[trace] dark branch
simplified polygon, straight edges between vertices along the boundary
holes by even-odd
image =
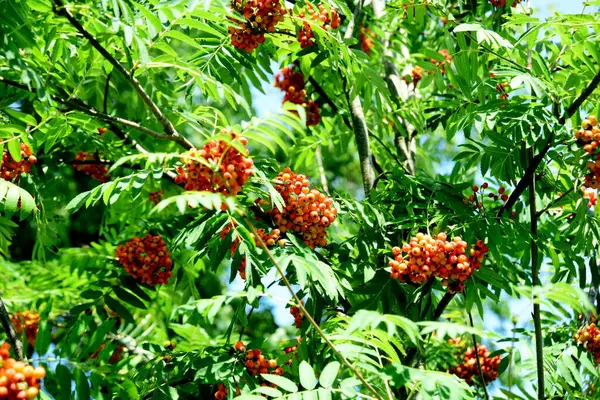
[[[536,170],[539,165],[551,147],[554,137],[554,132],[551,132],[542,150],[534,157],[506,203],[498,212],[498,217],[501,217],[504,212],[511,209],[533,179]],[[586,99],[590,96],[600,83],[600,71],[598,71],[588,85],[567,109],[563,115],[559,118],[558,122],[562,125],[576,112]]]
[[[113,66],[133,87],[139,95],[142,100],[154,115],[162,126],[166,135],[176,137],[180,137],[179,143],[186,143],[188,148],[194,147],[188,140],[180,136],[170,121],[166,117],[146,92],[134,75],[129,73],[126,68],[103,47],[94,36],[87,31],[70,13],[65,7],[62,0],[53,0],[55,6],[54,11],[57,15],[65,17],[76,30],[89,41],[92,46],[109,62],[113,65]]]
[[[11,321],[10,316],[3,302],[2,298],[0,298],[0,322],[2,326],[15,353],[16,358],[19,362],[24,359],[23,346],[21,341]]]

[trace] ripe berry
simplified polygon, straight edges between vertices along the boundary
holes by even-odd
[[[103,127],[101,127],[97,129],[99,135],[102,135],[107,132],[107,128]]]
[[[239,341],[235,343],[235,349],[239,352],[245,352],[246,350],[246,348],[243,342]]]
[[[310,16],[309,18],[313,20],[322,22],[322,28],[325,30],[332,29],[336,29],[340,26],[341,19],[336,9],[331,9],[331,14],[323,4],[319,4],[319,10],[318,14],[310,3],[307,3],[307,10]],[[302,49],[313,45],[316,43],[312,40],[313,36],[312,26],[307,21],[303,21],[303,24],[298,33],[297,37]],[[305,12],[303,11],[298,14],[298,18],[305,19]]]
[[[482,184],[482,188],[485,189],[487,189],[489,185],[487,184],[489,183],[485,182]]]
[[[478,192],[479,188],[477,185],[474,185],[472,188],[472,189],[474,192]]]
[[[507,2],[507,0],[490,0],[490,3],[494,6],[501,8],[503,8],[506,6]],[[513,0],[511,7],[514,8],[522,1],[520,0]]]
[[[34,368],[24,362],[16,361],[10,357],[10,346],[7,342],[0,346],[0,399],[33,399],[37,397],[39,393],[40,384],[40,380],[45,377],[45,370],[41,367]]]

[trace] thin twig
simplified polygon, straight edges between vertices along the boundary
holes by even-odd
[[[275,259],[253,224],[245,214],[243,217],[246,223],[250,228],[255,237],[259,239],[260,245],[264,250],[268,257],[275,267],[280,275],[283,282],[292,296],[297,306],[313,327],[344,365],[354,374],[377,399],[384,400],[374,387],[368,382],[357,368],[353,365],[337,350],[335,346],[327,336],[305,307],[303,303],[294,290],[291,284],[287,278],[284,271]]]
[[[98,119],[108,123],[124,125],[149,135],[160,140],[164,140],[176,142],[186,149],[190,149],[194,146],[184,138],[180,136],[170,136],[147,128],[136,122],[102,113],[87,104],[80,99],[76,98],[64,99],[54,95],[50,96],[53,100],[66,106],[71,110],[79,111]],[[0,76],[0,83],[27,91],[31,93],[36,93],[35,89],[26,86],[14,81],[6,79]]]
[[[78,20],[74,18],[65,6],[62,0],[53,0],[55,6],[54,10],[57,15],[65,17],[78,32],[87,39],[90,43],[107,61],[111,63],[116,70],[129,82],[139,95],[142,100],[148,107],[152,113],[163,127],[165,134],[169,136],[180,137],[174,126],[166,117],[156,104],[146,92],[134,75],[129,73],[126,68],[103,47],[94,36],[85,29]],[[189,149],[194,146],[185,138],[181,137],[181,141],[187,144]]]
[[[549,135],[549,136],[543,148],[532,160],[525,172],[507,201],[497,214],[500,218],[505,211],[511,209],[516,202],[528,186],[534,177],[537,168],[549,150],[552,146],[552,142],[554,138],[554,130]],[[586,99],[590,96],[600,83],[600,70],[599,70],[588,85],[566,110],[562,116],[558,120],[559,124],[564,125],[567,119],[569,119],[579,108]]]
[[[1,297],[0,300],[0,322],[6,334],[7,334],[8,340],[15,353],[15,358],[19,361],[24,359],[23,345],[13,325],[9,314]]]
[[[531,251],[532,273],[532,281],[534,288],[540,285],[538,258],[537,234],[538,220],[536,209],[535,174],[531,178],[529,186],[529,203],[531,222]],[[533,305],[533,317],[535,337],[536,358],[538,389],[538,400],[544,400],[545,396],[544,383],[543,346],[543,340],[541,326],[541,321],[540,304],[534,300]],[[533,157],[533,151],[531,148],[529,154],[531,160]]]
[[[477,364],[481,381],[481,386],[483,387],[485,400],[489,400],[489,396],[487,390],[483,372],[482,370],[481,363],[479,355],[478,345],[475,334],[473,332],[472,334],[472,338],[474,346],[474,352],[475,350]],[[471,328],[475,328],[474,327],[473,319],[471,311],[467,311]]]

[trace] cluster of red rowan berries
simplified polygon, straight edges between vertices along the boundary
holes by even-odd
[[[402,78],[404,82],[408,84],[408,83],[412,82],[415,87],[418,83],[423,78],[423,74],[424,72],[422,68],[418,66],[415,66],[412,70],[410,76],[411,81],[406,77]]]
[[[108,361],[109,364],[113,364],[119,362],[125,350],[125,346],[119,345],[114,351]],[[103,343],[98,349],[97,351],[93,353],[90,357],[90,359],[96,359],[102,350],[106,347],[107,343]]]
[[[490,3],[494,6],[504,8],[502,7],[506,7],[507,1],[508,0],[490,0]],[[515,8],[520,2],[521,4],[521,0],[514,0],[511,6],[511,7]]]
[[[445,60],[441,61],[432,58],[430,61],[432,63],[437,67],[439,68],[442,74],[446,74],[446,65],[451,63],[453,59],[453,58],[450,54],[447,49],[443,49],[438,51],[438,53],[445,57]]]
[[[100,163],[82,163],[80,164],[73,164],[73,168],[78,171],[82,172],[87,175],[104,183],[108,181],[110,177],[108,174],[108,168],[104,164]],[[98,155],[81,151],[76,155],[75,160],[84,162],[87,161],[99,161]]]
[[[269,374],[284,375],[284,370],[280,367],[275,359],[267,359],[261,350],[255,349],[247,350],[243,342],[239,341],[233,346],[238,353],[245,353],[244,360],[245,358],[245,366],[249,375],[256,376],[260,374]],[[261,379],[260,386],[268,386],[275,387],[275,384],[270,384],[260,378]]]
[[[251,235],[254,239],[256,246],[261,246],[260,242],[262,241],[268,247],[275,245],[276,243],[281,246],[285,245],[285,241],[280,238],[281,233],[279,229],[274,229],[270,232],[265,231],[265,230],[261,228],[256,230],[260,238],[257,238],[252,232]],[[240,276],[244,281],[246,278],[246,258],[243,256],[238,271]],[[236,238],[232,243],[230,247],[231,257],[233,258],[235,255],[240,242],[240,238]],[[221,239],[224,239],[234,226],[229,224],[221,230]]]
[[[509,96],[509,94],[506,88],[509,86],[508,82],[501,82],[496,85],[496,90],[499,92],[498,99],[503,100],[508,100]]]
[[[39,314],[29,310],[22,311],[24,312],[19,311],[11,315],[11,321],[15,329],[16,333],[20,335],[24,332],[28,343],[32,346],[36,345],[35,344],[39,328],[40,318]]]
[[[467,348],[463,341],[459,339],[450,339],[448,342],[457,346],[457,353],[459,360],[459,364],[450,368],[448,372],[457,376],[463,379],[469,384],[473,384],[475,380],[480,381],[482,375],[486,384],[495,380],[498,376],[498,368],[501,361],[501,356],[490,357],[490,353],[485,345],[477,344],[477,353],[474,346]],[[481,367],[481,373],[476,359],[479,358],[479,363]]]
[[[593,157],[586,163],[586,167],[589,171],[585,176],[585,180],[584,187],[589,188],[596,189],[600,188],[600,153],[596,152],[596,150],[600,144],[600,126],[598,125],[598,121],[595,115],[591,115],[582,121],[582,128],[576,131],[574,136],[577,141],[578,145],[582,146],[584,151]]]
[[[593,317],[592,316],[591,321],[588,325],[580,328],[574,336],[574,339],[588,351],[593,357],[595,363],[600,364],[600,330],[597,326]]]
[[[31,170],[31,165],[37,162],[37,158],[32,153],[32,151],[28,145],[24,143],[20,143],[20,148],[21,160],[16,162],[6,148],[3,150],[2,163],[0,167],[0,177],[5,180],[12,182],[17,181],[22,173],[29,173]]]
[[[483,199],[485,192],[489,187],[489,183],[485,182],[480,187],[475,184],[472,188],[473,193],[467,198],[463,198],[463,203],[466,204],[473,203],[473,208],[477,209],[483,207]],[[492,188],[486,196],[494,201],[500,200],[505,204],[509,198],[509,194],[504,187],[499,187],[496,194],[492,192]],[[477,197],[481,195],[481,198]]]
[[[226,387],[223,383],[219,383],[217,387],[217,391],[215,392],[214,396],[216,400],[225,400],[227,397],[228,391]]]
[[[149,193],[149,200],[156,205],[161,201],[163,197],[164,191],[160,190],[162,191],[156,191]]]
[[[148,233],[144,238],[135,237],[123,245],[117,246],[116,255],[118,261],[132,277],[143,283],[153,286],[160,284],[166,284],[171,276],[173,263],[164,241],[160,235],[154,236]]]
[[[323,247],[327,245],[326,230],[334,221],[337,216],[337,210],[333,204],[333,200],[316,189],[310,189],[310,183],[306,176],[292,172],[287,166],[276,178],[278,184],[274,187],[282,197],[285,205],[281,212],[276,207],[268,211],[270,215],[282,234],[289,230],[300,234],[305,244],[314,249],[317,246]]]
[[[296,345],[292,346],[284,348],[285,355],[286,354],[294,353],[297,352],[298,346],[299,345]],[[292,361],[292,358],[291,358],[285,362],[285,365],[291,365]],[[299,335],[297,338],[298,343],[300,343],[301,339],[301,338]],[[296,353],[294,358],[298,358],[298,354]]]
[[[250,53],[260,44],[264,43],[265,38],[264,33],[271,33],[275,32],[275,27],[279,22],[283,21],[287,11],[279,0],[233,0],[231,4],[232,8],[244,15],[245,21],[230,19],[234,22],[239,25],[239,28],[229,27],[228,31],[231,37],[231,44],[235,47]]]
[[[335,29],[339,28],[341,22],[341,18],[338,13],[336,8],[332,8],[330,12],[323,4],[318,4],[319,11],[317,12],[310,3],[307,3],[307,11],[311,20],[320,21],[324,30]],[[298,40],[300,43],[301,48],[306,48],[315,44],[313,37],[314,37],[312,28],[309,22],[305,20],[302,27],[299,31],[298,36]],[[305,12],[303,11],[298,14],[299,18],[305,18]]]
[[[401,247],[394,247],[392,251],[395,258],[389,262],[391,269],[391,279],[398,279],[402,282],[408,281],[419,284],[424,283],[429,277],[434,276],[442,279],[442,284],[448,287],[450,292],[462,291],[464,285],[460,283],[466,280],[480,267],[484,257],[488,250],[487,246],[480,239],[468,252],[466,242],[457,236],[448,242],[446,233],[440,233],[434,237],[420,232],[408,242]]]
[[[283,102],[289,102],[302,105],[306,111],[306,125],[309,126],[317,125],[321,119],[319,106],[316,102],[307,100],[307,96],[305,88],[305,82],[303,74],[293,66],[285,66],[281,71],[276,74],[274,86],[285,92]]]
[[[375,37],[375,33],[370,31],[370,29],[363,26],[361,22],[361,27],[359,31],[359,38],[360,44],[362,51],[369,55],[371,54],[371,49],[375,47],[373,39]]]
[[[211,141],[199,149],[192,149],[185,153],[181,158],[185,165],[177,168],[178,175],[175,179],[176,184],[183,184],[186,191],[207,191],[229,195],[237,195],[253,173],[253,160],[240,152],[229,142],[220,139]],[[220,132],[230,136],[232,141],[237,141],[243,146],[247,146],[247,139],[230,132],[224,130]]]
[[[294,318],[295,327],[300,328],[303,320],[304,319],[304,315],[300,308],[297,306],[291,306],[290,309],[290,313]],[[302,301],[300,303],[304,304]]]
[[[29,399],[34,399],[38,396],[40,388],[40,382],[45,376],[47,371],[42,367],[34,367],[23,362],[10,358],[10,346],[7,342],[0,346],[0,400]]]
[[[597,194],[596,189],[592,189],[589,188],[585,189],[583,194],[583,198],[588,200],[588,202],[587,207],[591,209],[592,208],[597,204],[598,198]]]

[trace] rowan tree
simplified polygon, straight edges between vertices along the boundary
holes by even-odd
[[[599,398],[600,331],[597,325],[600,227],[595,214],[600,172],[600,62],[597,2],[588,2],[582,10],[541,17],[542,1],[458,0],[324,0],[315,4],[305,0],[171,0],[0,0],[0,260],[0,398],[153,399],[518,399]]]

